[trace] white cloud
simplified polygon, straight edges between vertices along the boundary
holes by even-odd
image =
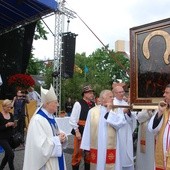
[[[107,0],[103,1],[99,0],[67,0],[66,7],[76,12],[83,20],[105,45],[109,44],[110,48],[114,48],[115,41],[119,39],[129,41],[129,29],[133,27],[141,25],[159,20],[167,18],[170,16],[170,9],[169,11],[170,1],[168,0],[133,0],[121,0],[117,1],[111,0]],[[78,34],[76,41],[76,52],[80,53],[84,52],[88,55],[97,49],[102,47],[102,45],[97,39],[82,22],[78,17],[74,19],[70,19],[69,30],[71,32]],[[38,40],[37,42],[34,42],[35,53],[35,57],[43,59],[53,58],[54,50],[54,38],[50,32],[47,41]],[[55,21],[54,16],[45,19],[45,21],[52,31],[54,32],[54,25]],[[65,32],[68,25],[67,26],[67,22],[65,25]],[[67,18],[64,19],[67,20]]]

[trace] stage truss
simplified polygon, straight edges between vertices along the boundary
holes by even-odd
[[[61,75],[62,57],[62,36],[64,32],[64,28],[65,26],[64,21],[65,23],[65,17],[73,19],[74,18],[76,18],[76,13],[73,11],[65,7],[65,2],[64,0],[59,2],[59,6],[58,9],[59,9],[55,14],[55,27],[54,44],[54,66],[53,70],[59,74],[57,76],[53,78],[53,86],[57,95],[59,103],[59,106],[58,111],[61,111],[61,77],[62,79]]]

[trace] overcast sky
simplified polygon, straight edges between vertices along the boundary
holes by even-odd
[[[66,0],[66,7],[76,12],[81,18],[83,20],[105,45],[109,44],[109,49],[114,49],[115,45],[115,41],[122,40],[129,41],[129,29],[133,27],[164,19],[170,18],[170,0],[103,0],[105,1],[97,0]],[[79,35],[76,38],[76,52],[80,53],[84,52],[88,55],[95,51],[97,48],[101,48],[102,44],[97,39],[89,30],[78,17],[71,20],[70,18],[70,25],[64,24],[65,29],[64,32],[68,31]],[[35,49],[33,52],[35,57],[43,60],[50,59],[54,59],[54,38],[49,31],[48,39],[47,41],[43,40],[34,41],[33,45]],[[55,18],[52,16],[45,19],[44,20],[51,30],[54,32]],[[65,17],[66,22],[68,17]]]

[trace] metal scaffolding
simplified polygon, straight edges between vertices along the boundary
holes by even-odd
[[[64,28],[65,24],[64,25],[65,20],[65,16],[67,16],[69,18],[76,18],[76,13],[73,11],[65,7],[65,2],[64,0],[60,2],[59,1],[59,6],[58,10],[55,14],[55,27],[54,44],[54,72],[58,73],[56,74],[58,75],[53,78],[53,86],[57,95],[59,103],[59,107],[58,110],[61,111],[61,76],[62,58],[62,36],[64,32]]]

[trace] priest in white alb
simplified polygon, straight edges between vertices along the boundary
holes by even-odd
[[[66,170],[66,165],[62,149],[67,146],[67,137],[64,132],[60,131],[57,124],[54,114],[57,110],[58,104],[57,97],[52,86],[51,86],[49,90],[48,90],[41,88],[41,97],[43,105],[39,108],[37,110],[33,117],[32,117],[29,125],[26,140],[26,141],[23,170]]]
[[[134,115],[135,114],[131,112],[129,108],[125,108],[128,107],[128,103],[124,100],[125,92],[122,86],[118,85],[113,88],[114,97],[113,104],[119,106],[121,106],[114,110],[117,115],[122,115],[124,116],[126,120],[126,124],[119,129],[117,133],[117,148],[119,152],[121,163],[121,168],[118,170],[134,170],[134,164],[133,147],[133,137],[132,137],[134,129],[136,128],[136,120]],[[125,107],[123,107],[124,105]]]
[[[138,123],[139,121],[138,132],[138,140],[137,145],[136,162],[136,170],[154,170],[154,152],[155,144],[154,146],[155,141],[153,133],[151,133],[148,129],[148,124],[151,118],[156,112],[158,110],[153,110],[143,109],[142,111],[138,112],[137,117]]]
[[[112,91],[108,90],[104,90],[100,93],[100,97],[101,105],[96,106],[89,110],[88,116],[86,122],[84,131],[82,139],[81,147],[83,150],[87,150],[90,151],[90,169],[93,170],[121,170],[121,162],[118,148],[119,143],[117,143],[117,133],[121,127],[123,127],[127,122],[125,116],[120,114],[120,115],[116,114],[112,109],[113,105],[113,95]]]
[[[148,130],[156,135],[155,157],[155,170],[170,170],[170,84],[168,84],[165,89],[164,94],[163,93],[164,100],[159,102],[158,109],[158,111],[156,115],[152,117],[148,125]]]

